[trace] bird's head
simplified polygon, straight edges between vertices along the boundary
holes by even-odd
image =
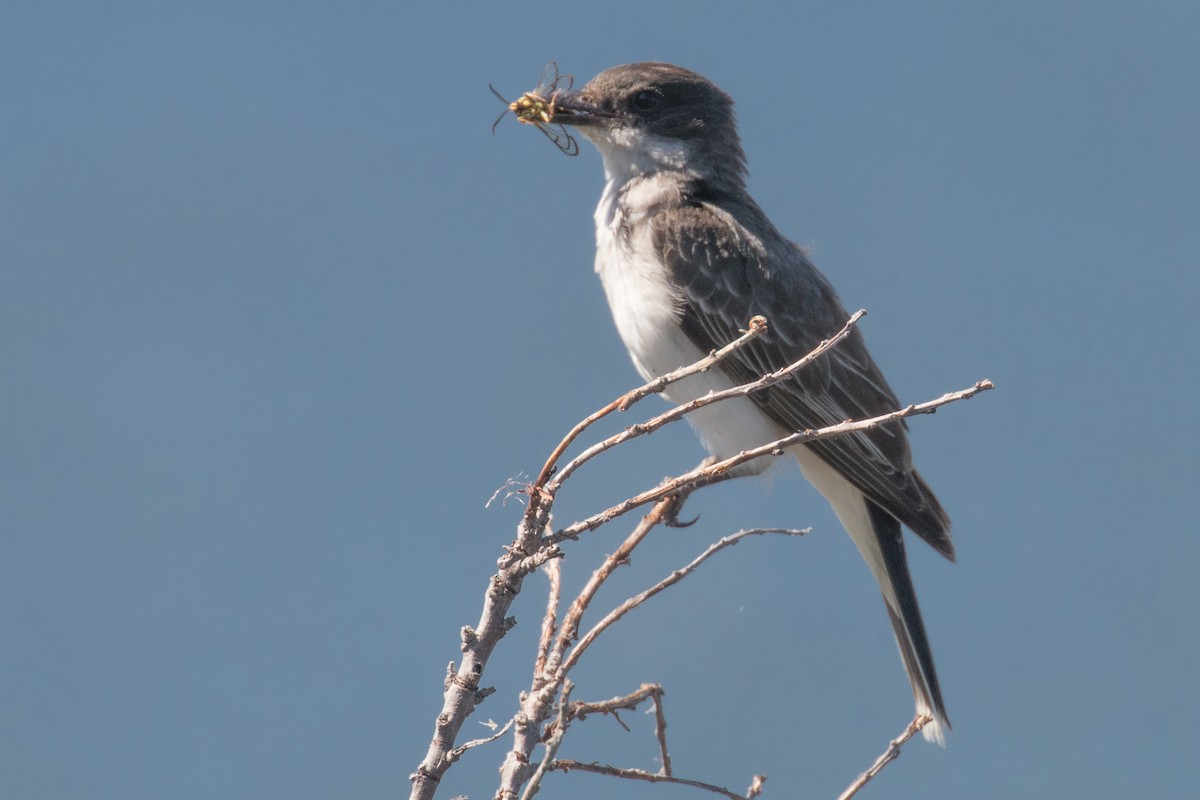
[[[579,91],[558,94],[554,106],[553,122],[575,127],[595,144],[602,155],[609,178],[626,179],[641,174],[669,171],[685,173],[715,183],[742,186],[745,170],[744,157],[737,134],[732,99],[709,80],[686,69],[662,62],[644,62],[613,67],[596,76]]]

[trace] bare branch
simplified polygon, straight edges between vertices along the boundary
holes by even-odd
[[[585,651],[601,633],[639,605],[678,582],[696,570],[701,564],[720,551],[736,544],[743,539],[750,536],[778,534],[796,536],[802,536],[808,533],[808,529],[803,530],[776,528],[757,528],[744,530],[727,536],[712,544],[688,564],[674,571],[668,576],[644,591],[627,599],[611,611],[581,638],[562,665],[561,671],[564,675],[577,663]]]
[[[627,562],[631,553],[660,521],[671,505],[670,498],[664,498],[643,519],[622,545],[607,557],[572,603],[542,670],[535,676],[534,689],[523,700],[513,746],[501,768],[502,779],[498,797],[515,797],[517,789],[529,771],[529,758],[537,741],[535,734],[545,719],[559,685],[567,684],[567,675],[591,643],[606,629],[631,610],[692,573],[711,556],[749,536],[771,534],[802,535],[808,531],[760,528],[737,532],[711,545],[691,562],[640,594],[628,599],[605,617],[582,638],[565,658],[566,649],[575,638],[581,618],[599,589],[616,568]],[[661,687],[643,686],[637,693],[598,704],[574,704],[571,715],[581,717],[591,709],[614,713],[617,708],[632,708],[646,696],[654,696],[656,709],[656,735],[659,740],[663,763],[663,776],[671,776],[671,764],[665,738],[666,721],[661,706]],[[561,719],[551,735],[561,738],[567,723]],[[549,755],[534,773],[545,773]]]
[[[511,718],[491,736],[470,741],[459,746],[450,751],[446,757],[448,762],[453,763],[457,761],[467,750],[495,741],[505,734],[513,724],[513,719]]]
[[[480,702],[490,694],[492,690],[480,686],[485,667],[496,645],[515,624],[515,620],[506,615],[528,574],[546,561],[562,554],[556,547],[542,545],[540,532],[521,525],[518,531],[518,538],[500,561],[500,570],[489,579],[477,628],[463,627],[461,635],[463,656],[457,667],[452,666],[447,670],[443,706],[435,721],[435,729],[425,757],[410,778],[412,785],[410,800],[429,800],[434,796],[438,783],[453,762],[451,757],[455,742],[463,724]],[[512,725],[520,722],[515,716]]]
[[[660,684],[643,684],[638,690],[625,696],[615,697],[605,701],[591,702],[577,701],[570,706],[571,717],[583,721],[589,713],[612,714],[625,729],[630,730],[616,715],[617,710],[636,710],[637,706],[647,698],[652,700],[656,718],[655,729],[656,738],[659,742],[662,766],[662,774],[670,776],[672,772],[671,763],[665,735],[667,725],[662,700],[665,691]]]
[[[615,552],[607,557],[569,607],[553,644],[548,651],[542,671],[534,675],[532,689],[522,698],[521,707],[516,716],[513,744],[500,768],[501,780],[496,796],[502,798],[518,798],[518,790],[531,774],[530,757],[535,747],[540,741],[542,724],[549,715],[551,706],[568,674],[561,667],[564,652],[576,635],[581,617],[592,598],[609,575],[622,564],[628,562],[629,555],[659,521],[672,504],[667,499],[657,504]]]
[[[621,400],[620,410],[624,411],[645,397],[662,392],[666,387],[694,374],[706,371],[768,330],[770,320],[757,314],[748,321],[747,327],[739,337],[691,365],[677,369],[649,382],[638,388],[626,393]]]
[[[562,455],[580,434],[594,423],[617,410],[623,411],[647,396],[658,393],[673,383],[695,374],[706,371],[734,352],[767,331],[768,325],[766,318],[757,315],[749,321],[747,330],[738,338],[694,363],[677,369],[624,394],[577,423],[553,451],[533,484],[535,488],[545,486]]]
[[[807,532],[788,529],[750,529],[730,535],[711,545],[691,562],[640,594],[628,599],[598,623],[565,654],[577,634],[581,617],[602,585],[620,565],[628,563],[630,555],[672,507],[671,498],[662,498],[621,545],[607,557],[569,607],[557,636],[545,660],[543,670],[535,675],[532,690],[524,696],[514,729],[514,742],[501,767],[501,783],[496,797],[515,798],[521,785],[531,773],[530,757],[540,738],[541,725],[546,719],[559,688],[567,679],[568,674],[590,644],[606,629],[631,610],[690,574],[711,556],[749,536],[770,534],[801,535]],[[664,756],[664,774],[669,775],[670,763],[665,741],[665,716],[658,710],[660,747]]]
[[[541,783],[554,760],[569,723],[569,716],[568,709],[573,685],[570,680],[564,680],[559,704],[557,724],[545,745],[545,756],[530,779],[521,795],[521,800],[531,800],[539,790]]]
[[[622,544],[608,556],[592,575],[572,604],[564,618],[558,638],[547,662],[547,672],[558,671],[564,676],[567,672],[560,667],[566,649],[577,637],[582,616],[601,587],[618,567],[629,562],[632,552],[661,520],[671,504],[669,498],[662,498],[639,523]]]
[[[561,562],[555,558],[544,565],[544,570],[549,580],[547,607],[543,620],[535,664],[535,675],[540,675],[544,673],[548,653],[556,630],[557,614],[561,593]]]
[[[545,565],[550,581],[550,593],[538,645],[533,684],[504,730],[513,730],[514,742],[501,768],[500,797],[515,800],[521,787],[536,773],[538,782],[524,789],[530,798],[548,769],[572,762],[554,762],[557,741],[537,770],[528,759],[542,739],[542,729],[557,697],[561,724],[546,732],[561,738],[569,720],[565,699],[560,697],[569,672],[596,638],[629,611],[683,578],[714,553],[751,534],[803,532],[778,529],[745,530],[714,544],[691,563],[642,593],[626,600],[579,638],[581,619],[601,586],[670,511],[674,495],[728,479],[735,467],[755,459],[782,454],[787,448],[829,436],[841,435],[932,411],[943,405],[993,388],[991,381],[981,381],[971,388],[867,420],[841,422],[821,429],[800,431],[773,442],[675,476],[608,509],[553,532],[550,512],[556,495],[566,479],[588,460],[630,439],[650,433],[703,406],[750,393],[789,377],[846,337],[865,312],[857,312],[839,332],[796,363],[747,384],[707,396],[667,411],[590,447],[560,468],[557,463],[574,441],[594,422],[682,379],[708,369],[767,330],[767,320],[756,316],[743,336],[700,360],[627,393],[577,424],[558,445],[527,492],[531,500],[517,528],[517,538],[507,549],[488,585],[478,626],[462,629],[462,659],[447,669],[443,704],[426,757],[412,776],[412,800],[429,800],[446,770],[467,750],[498,738],[502,733],[454,747],[465,720],[493,690],[480,684],[492,651],[516,621],[507,614],[527,575]],[[655,505],[617,550],[604,561],[565,612],[560,623],[561,582],[557,560],[564,555],[559,545],[638,507]],[[656,714],[656,731],[663,757],[663,779],[672,779],[660,690],[653,696]],[[761,790],[761,780],[757,775],[746,796],[751,798]],[[673,781],[708,787],[699,782]]]
[[[931,717],[924,715],[917,715],[900,736],[890,742],[888,747],[872,765],[869,769],[862,774],[839,796],[838,800],[849,800],[872,779],[889,763],[897,759],[904,744],[931,721]]]
[[[566,759],[558,759],[548,769],[566,772],[575,770],[627,779],[640,780],[652,783],[670,783],[688,786],[723,795],[731,800],[749,800],[761,792],[761,785],[766,776],[756,775],[747,795],[742,795],[724,787],[696,780],[680,778],[668,775],[653,773],[638,769],[622,768],[594,762],[582,762]]]
[[[966,389],[947,393],[936,399],[863,420],[842,422],[818,429],[800,431],[764,445],[743,451],[726,459],[701,466],[663,482],[653,489],[645,491],[592,516],[567,526],[548,537],[546,541],[555,543],[575,539],[584,532],[590,531],[636,508],[681,490],[709,485],[734,477],[730,472],[734,467],[764,456],[780,456],[789,447],[825,438],[869,429],[891,422],[922,414],[934,413],[940,407],[956,401],[968,399],[984,391],[994,389],[994,383],[985,379]]]
[[[717,392],[711,392],[703,397],[677,406],[644,422],[630,426],[625,430],[588,448],[557,472],[547,484],[547,491],[554,495],[562,484],[574,471],[597,455],[624,442],[653,432],[699,408],[734,397],[741,397],[779,382],[793,375],[804,368],[843,340],[866,314],[866,310],[859,310],[852,315],[842,329],[828,339],[824,340],[809,353],[786,367],[763,376],[751,382]]]
[[[653,696],[656,722],[655,727],[655,735],[660,747],[660,753],[662,766],[661,773],[670,777],[673,773],[672,766],[666,739],[666,731],[667,725],[662,698],[665,693],[660,686],[659,691]]]

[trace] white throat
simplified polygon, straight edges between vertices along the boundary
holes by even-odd
[[[681,140],[660,137],[632,127],[620,127],[612,129],[583,130],[584,134],[594,143],[603,158],[606,181],[622,184],[633,178],[660,172],[670,172],[690,174],[688,149]]]

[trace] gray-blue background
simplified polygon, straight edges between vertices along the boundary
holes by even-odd
[[[516,96],[552,57],[582,80],[616,62],[669,59],[709,75],[737,99],[755,196],[784,231],[809,247],[850,308],[869,308],[864,331],[901,398],[916,402],[990,376],[999,391],[912,423],[918,462],[954,517],[960,564],[952,567],[916,541],[909,550],[955,728],[946,750],[914,742],[870,797],[1183,796],[1196,782],[1186,766],[1200,743],[1196,417],[1200,228],[1200,12],[1193,2],[642,4],[209,3],[8,3],[0,14],[0,796],[15,798],[399,797],[426,748],[459,626],[475,621],[486,578],[520,511],[483,503],[508,478],[533,471],[570,423],[635,382],[592,271],[592,211],[603,180],[593,150],[572,161],[510,119],[488,135],[499,106],[486,84]],[[832,797],[910,718],[911,698],[876,590],[833,516],[792,470],[693,499],[700,524],[658,536],[601,602],[606,606],[663,575],[712,539],[747,525],[814,526],[807,541],[748,541],[627,620],[578,670],[576,698],[600,698],[663,681],[676,771],[743,789],[754,771],[769,774],[768,796]],[[584,471],[559,505],[560,523],[694,462],[703,454],[683,427]],[[499,688],[475,719],[506,719],[527,676],[544,580],[533,578],[487,680]],[[649,719],[630,713],[631,735],[604,718],[582,724],[561,755],[655,769]],[[474,751],[448,775],[440,796],[490,797],[502,746]],[[693,792],[556,775],[546,788],[575,797],[694,797]],[[572,586],[622,535],[615,527],[574,548],[563,567]]]

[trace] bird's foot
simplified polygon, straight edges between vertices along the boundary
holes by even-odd
[[[663,513],[662,524],[675,528],[684,528],[689,527],[699,520],[699,514],[689,521],[680,521],[679,516],[687,499],[695,488],[685,488],[669,496],[670,504]],[[714,456],[709,456],[701,461],[697,469],[702,469],[716,463],[718,459]]]

